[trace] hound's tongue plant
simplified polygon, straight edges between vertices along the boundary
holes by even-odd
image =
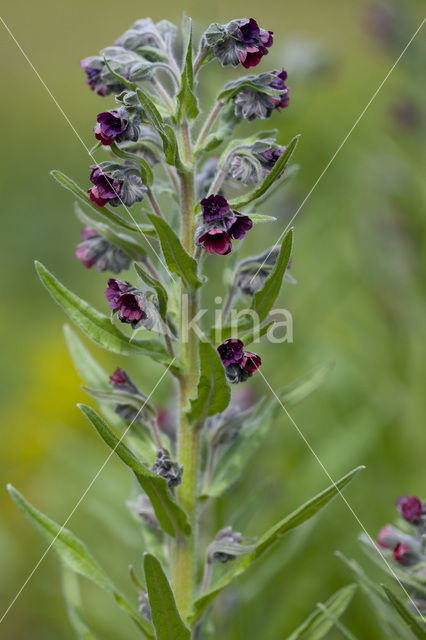
[[[87,83],[103,106],[92,120],[94,147],[86,184],[81,187],[58,170],[51,173],[78,201],[76,213],[82,224],[82,240],[76,247],[76,270],[94,267],[115,275],[133,266],[127,279],[108,277],[103,310],[97,310],[66,287],[39,262],[36,271],[50,294],[88,339],[119,356],[134,355],[132,362],[118,362],[115,371],[105,372],[69,326],[65,336],[74,362],[86,385],[85,389],[99,404],[98,412],[86,405],[78,405],[98,434],[134,476],[137,492],[127,502],[142,531],[154,532],[155,547],[144,547],[143,577],[131,569],[131,578],[136,590],[133,604],[127,601],[79,539],[34,508],[16,489],[10,487],[12,498],[57,552],[65,569],[65,595],[76,592],[75,574],[81,574],[111,594],[118,605],[131,617],[141,635],[150,640],[180,640],[203,637],[209,605],[222,590],[290,530],[312,517],[349,483],[359,469],[353,471],[264,532],[258,539],[233,530],[228,521],[207,532],[200,512],[234,483],[264,438],[277,410],[272,397],[241,402],[238,390],[260,377],[259,366],[266,370],[269,362],[248,348],[257,328],[263,336],[272,324],[270,316],[286,274],[292,252],[293,230],[289,230],[278,245],[257,256],[244,258],[227,281],[229,289],[222,315],[226,320],[243,294],[250,308],[233,324],[221,327],[218,340],[212,341],[218,330],[204,322],[203,307],[212,304],[205,263],[219,275],[229,270],[228,254],[244,247],[246,235],[262,240],[257,223],[276,220],[264,213],[266,199],[286,178],[298,136],[277,141],[273,131],[254,133],[244,140],[233,136],[234,128],[244,119],[284,117],[290,100],[286,71],[282,68],[233,80],[220,89],[210,112],[205,118],[199,108],[198,81],[207,62],[251,68],[264,63],[276,36],[249,17],[209,26],[201,37],[195,57],[190,19],[183,27],[183,61],[176,60],[178,29],[168,21],[137,20],[114,44],[81,61]],[[149,367],[151,359],[165,367],[158,385],[166,375],[177,389],[178,405],[157,410],[151,403],[152,392],[132,380]],[[306,396],[324,376],[318,370],[276,393],[285,404]],[[93,637],[70,600],[70,619],[78,637]],[[330,605],[334,617],[345,609],[354,590],[338,593]],[[239,180],[242,193],[233,199],[227,187]],[[401,508],[415,518],[417,505],[406,502]],[[99,276],[99,291],[105,290],[105,276]],[[318,614],[326,629],[330,616]],[[257,200],[262,199],[262,215],[256,212]],[[163,428],[165,411],[169,417],[167,429]],[[199,542],[208,539],[205,549]]]

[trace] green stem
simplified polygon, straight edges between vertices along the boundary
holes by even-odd
[[[192,534],[176,541],[172,572],[173,588],[178,608],[183,618],[189,613],[194,595],[196,572],[197,522],[197,496],[199,465],[199,433],[189,421],[186,412],[190,399],[195,395],[198,378],[198,339],[194,331],[188,331],[188,325],[196,314],[198,305],[197,295],[194,290],[186,290],[182,282],[180,310],[181,370],[179,377],[179,389],[180,403],[177,459],[184,469],[182,483],[178,489],[178,497],[191,522]],[[190,171],[180,174],[181,193],[181,239],[184,247],[191,256],[194,248],[194,177],[192,167]],[[186,166],[192,165],[192,152],[189,128],[184,122],[181,130]]]
[[[199,134],[195,147],[195,152],[199,149],[204,141],[211,130],[221,110],[224,105],[224,101],[218,101],[211,111],[204,124]]]

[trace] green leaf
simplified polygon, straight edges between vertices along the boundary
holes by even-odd
[[[63,570],[62,579],[63,591],[68,615],[71,625],[75,632],[78,640],[96,640],[95,637],[87,626],[83,619],[81,608],[81,601],[77,577],[74,572],[64,567]]]
[[[78,219],[85,225],[89,226],[110,242],[120,247],[132,258],[136,261],[141,260],[146,255],[146,251],[133,237],[119,233],[108,224],[108,225],[93,219],[84,212],[76,202],[75,205],[75,212]],[[155,229],[150,225],[139,225],[139,229],[144,236],[156,236]]]
[[[111,388],[109,390],[93,389],[82,385],[83,390],[96,399],[107,403],[129,405],[136,409],[141,411],[140,415],[143,416],[148,415],[155,416],[156,412],[153,406],[146,402],[146,398],[143,396],[122,391]]]
[[[160,563],[155,556],[148,553],[144,555],[144,564],[145,578],[147,586],[153,622],[155,628],[157,640],[190,640],[191,633],[182,620],[177,609],[173,593],[168,580],[162,568]]]
[[[264,320],[271,310],[279,294],[286,269],[291,255],[293,239],[293,231],[291,228],[284,238],[281,247],[277,260],[271,272],[266,279],[262,287],[255,293],[251,307],[258,316],[261,323]]]
[[[94,203],[90,199],[87,192],[71,179],[61,172],[62,171],[54,170],[50,173],[56,181],[62,186],[83,202],[97,213],[107,218],[119,226],[132,231],[139,232],[140,230],[139,226],[132,222],[128,222],[106,206],[102,207],[99,207]]]
[[[256,82],[255,76],[248,76],[237,79],[237,80],[228,82],[224,89],[217,95],[217,100],[230,100],[243,89],[247,88],[264,94],[273,96],[283,94],[282,90],[271,88],[273,87],[268,86],[268,82],[273,80],[275,76],[270,71],[261,75],[264,77],[264,82]]]
[[[111,141],[110,146],[111,151],[118,157],[132,161],[133,164],[137,165],[140,170],[143,182],[148,185],[151,186],[153,182],[154,178],[153,172],[150,166],[146,160],[141,156],[128,152],[121,148],[115,143]]]
[[[103,569],[91,555],[83,542],[69,530],[58,524],[43,514],[33,506],[12,486],[8,485],[8,490],[15,503],[29,521],[33,524],[52,547],[59,557],[64,566],[94,582],[99,587],[112,594],[118,605],[129,614],[137,625],[149,639],[153,638],[150,624],[142,619],[139,615],[117,590],[112,582]]]
[[[159,312],[162,319],[164,320],[166,316],[168,304],[168,295],[166,290],[164,286],[155,278],[150,274],[139,264],[135,263],[135,269],[140,278],[149,286],[153,288],[156,292],[159,306]]]
[[[264,553],[275,544],[282,535],[291,530],[298,527],[313,516],[328,504],[364,467],[358,467],[306,503],[284,518],[268,530],[254,545],[254,549],[241,559],[236,561],[232,569],[216,582],[216,584],[199,597],[194,603],[193,612],[193,619],[197,619],[203,612],[210,603],[233,579],[241,574]]]
[[[266,176],[261,184],[252,191],[248,193],[233,199],[229,202],[230,206],[237,209],[246,205],[262,196],[273,184],[278,179],[280,179],[280,175],[291,158],[298,142],[299,136],[296,136],[287,146],[285,151],[280,157],[270,172]],[[286,175],[284,171],[283,177]]]
[[[426,631],[424,626],[422,627],[411,612],[407,608],[404,604],[393,592],[393,591],[384,585],[382,586],[392,606],[401,618],[406,624],[412,632],[414,636],[420,640],[426,640]]]
[[[252,343],[253,341],[257,340],[267,333],[270,328],[275,324],[275,320],[270,320],[272,321],[267,321],[261,326],[253,328],[250,332],[242,334],[240,339],[244,342],[245,346]]]
[[[183,534],[189,534],[191,530],[187,515],[176,501],[168,488],[166,480],[145,467],[116,435],[98,414],[89,406],[81,404],[79,407],[92,424],[100,436],[112,450],[133,472],[142,488],[148,496],[161,526],[165,532],[174,537]]]
[[[254,214],[250,213],[249,215],[253,223],[253,224],[257,224],[267,222],[274,222],[278,219],[277,218],[272,216],[259,214]]]
[[[178,237],[166,221],[154,214],[149,214],[149,218],[156,230],[160,241],[165,260],[170,271],[177,274],[185,284],[188,289],[200,287],[202,283],[197,276],[197,263],[193,257],[189,255],[183,247]]]
[[[333,618],[338,619],[345,611],[352,599],[357,587],[354,583],[344,587],[335,593],[325,604],[328,615],[324,610],[316,609],[286,640],[320,640],[333,628],[334,624]]]
[[[207,417],[224,411],[230,402],[231,394],[230,388],[226,380],[225,371],[218,354],[216,350],[210,343],[201,341],[199,342],[200,374],[197,390],[197,394],[196,398],[192,399],[190,409],[187,413],[190,421],[193,422],[199,421],[201,425]]]
[[[281,410],[280,404],[272,402],[269,397],[260,401],[257,406],[249,408],[241,430],[237,439],[231,443],[216,463],[212,479],[209,485],[203,488],[201,498],[218,497],[236,482],[256,450],[265,440],[272,424]],[[277,396],[286,408],[291,408],[301,401],[318,388],[332,368],[333,363],[329,362],[314,369],[290,384],[277,391]]]
[[[317,606],[324,614],[333,623],[334,627],[340,631],[341,636],[347,640],[357,640],[353,633],[341,622],[339,620],[324,604],[318,602]]]
[[[185,119],[192,120],[196,118],[199,112],[197,101],[197,99],[194,93],[193,80],[193,65],[192,58],[193,54],[192,47],[192,24],[191,19],[186,18],[186,24],[184,28],[187,33],[188,42],[186,52],[183,69],[181,77],[181,86],[177,96],[177,117],[178,121]]]
[[[155,339],[137,340],[130,341],[128,337],[117,329],[108,316],[100,313],[89,304],[70,291],[55,278],[43,265],[36,261],[36,268],[41,280],[55,301],[60,305],[71,320],[94,342],[107,350],[125,355],[136,354],[144,354],[161,363],[168,363],[170,356],[162,343]]]

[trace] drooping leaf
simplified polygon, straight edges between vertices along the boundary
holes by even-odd
[[[112,450],[133,472],[139,483],[148,496],[161,526],[172,537],[190,533],[191,527],[187,516],[171,493],[164,478],[151,471],[143,465],[119,438],[115,434],[98,414],[90,407],[86,405],[79,405],[79,407],[92,424],[100,436]]]
[[[338,619],[345,611],[352,599],[358,585],[352,584],[344,587],[335,593],[325,604],[325,609],[317,608],[286,640],[322,640],[335,624],[334,620]]]
[[[81,601],[78,584],[77,575],[72,571],[64,566],[62,580],[64,597],[65,601],[69,620],[78,640],[97,640],[84,621],[81,609]]]
[[[272,87],[268,86],[268,82],[273,81],[275,76],[272,72],[263,73],[264,82],[257,82],[253,76],[242,77],[236,80],[228,82],[222,91],[217,95],[217,100],[230,100],[243,89],[251,89],[257,92],[260,92],[264,94],[273,96],[283,94],[282,90],[276,89]]]
[[[265,177],[262,183],[250,192],[241,196],[235,198],[230,201],[230,206],[237,209],[246,205],[262,196],[273,185],[276,180],[280,179],[281,174],[284,170],[283,178],[285,175],[284,169],[291,158],[297,145],[299,136],[296,136],[287,146],[284,152],[277,161],[273,168]]]
[[[144,354],[161,363],[168,363],[170,356],[162,343],[155,339],[137,340],[130,340],[126,335],[119,331],[111,321],[109,317],[97,311],[89,304],[68,289],[40,263],[36,262],[36,268],[41,280],[55,301],[60,305],[71,320],[94,342],[107,350],[125,355],[136,354]]]
[[[293,232],[291,228],[282,241],[280,252],[273,268],[271,272],[266,279],[262,287],[254,295],[251,308],[258,316],[260,322],[264,320],[271,310],[279,294],[286,269],[291,255],[293,239]]]
[[[140,278],[149,286],[153,288],[156,292],[159,306],[159,312],[162,319],[164,320],[166,316],[168,304],[168,296],[167,292],[165,288],[160,281],[155,278],[145,270],[142,266],[135,262],[135,269]]]
[[[98,214],[107,218],[114,223],[123,228],[136,232],[140,231],[139,226],[133,222],[129,222],[124,219],[106,206],[102,207],[99,207],[94,203],[90,199],[87,192],[78,185],[70,178],[58,170],[54,170],[50,173],[56,181],[63,187],[69,191],[80,200],[92,209]]]
[[[153,214],[149,214],[149,218],[156,230],[160,241],[165,260],[170,271],[177,274],[188,288],[197,288],[202,284],[197,275],[197,263],[193,257],[189,255],[183,247],[177,235],[165,220]]]
[[[228,446],[216,463],[212,479],[209,485],[203,488],[201,497],[218,497],[236,482],[257,449],[266,438],[272,424],[282,410],[280,404],[272,401],[268,398],[264,398],[254,407],[250,408],[244,420],[243,426],[237,439]],[[277,396],[283,405],[289,409],[315,391],[329,373],[334,363],[329,362],[314,369],[290,384],[277,391]]]
[[[180,122],[183,119],[192,120],[196,118],[199,112],[197,101],[193,88],[193,65],[192,58],[193,54],[192,47],[192,23],[190,19],[186,18],[185,30],[187,33],[187,37],[188,41],[181,78],[181,86],[177,96],[177,117]]]
[[[16,504],[29,521],[33,524],[52,547],[59,557],[64,566],[88,579],[107,592],[111,593],[119,606],[130,615],[141,631],[151,640],[153,636],[150,623],[142,619],[139,615],[119,592],[105,572],[89,552],[83,542],[69,530],[58,524],[46,516],[33,506],[12,486],[8,484],[8,491]]]
[[[144,556],[144,569],[154,627],[156,632],[156,640],[190,640],[191,633],[182,620],[177,609],[173,593],[169,583],[168,579],[163,570],[160,563],[155,556],[147,553]]]
[[[393,592],[393,591],[384,585],[382,585],[388,599],[395,610],[411,631],[415,637],[421,640],[426,640],[426,627],[416,620],[414,616],[397,596]]]
[[[116,156],[126,160],[129,160],[135,165],[139,167],[144,184],[151,186],[154,179],[153,172],[150,166],[146,160],[142,156],[130,153],[121,148],[115,143],[111,141],[110,146],[111,150]]]
[[[241,574],[264,553],[275,544],[282,535],[291,530],[299,526],[312,517],[329,503],[364,467],[358,467],[322,492],[301,506],[289,515],[284,518],[272,527],[256,542],[252,551],[251,551],[240,560],[235,561],[233,568],[223,576],[209,589],[197,599],[195,600],[193,610],[193,619],[197,619],[214,598],[235,578]]]
[[[100,401],[114,404],[129,405],[141,412],[142,416],[147,415],[156,416],[156,411],[153,406],[149,404],[144,396],[118,390],[110,387],[110,390],[94,389],[82,385],[83,390],[96,399]]]
[[[188,414],[188,418],[192,422],[199,420],[201,425],[205,418],[212,415],[224,411],[230,402],[231,394],[230,388],[226,380],[225,371],[217,352],[211,344],[207,342],[199,341],[200,373],[197,390],[197,396],[191,400],[191,404]]]

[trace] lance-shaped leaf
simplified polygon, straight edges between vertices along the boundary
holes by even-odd
[[[357,588],[357,585],[353,584],[344,587],[335,593],[325,604],[325,610],[321,608],[317,608],[286,640],[321,640],[335,625],[334,620],[338,619],[345,611],[352,599]]]
[[[177,119],[180,121],[185,118],[191,120],[195,119],[199,112],[197,101],[193,88],[193,68],[192,57],[193,53],[192,48],[192,20],[186,17],[186,23],[183,27],[187,33],[188,42],[186,52],[181,78],[181,86],[177,96]]]
[[[92,218],[83,211],[77,203],[75,203],[75,212],[77,217],[81,223],[90,227],[96,231],[108,241],[120,247],[132,258],[136,261],[142,260],[146,253],[145,248],[137,241],[133,237],[118,232],[110,226]],[[149,225],[140,225],[140,229],[144,236],[156,236],[155,229]]]
[[[197,263],[194,258],[187,253],[176,234],[165,220],[153,214],[149,214],[149,218],[156,230],[159,238],[165,260],[170,271],[177,274],[188,288],[197,288],[202,284],[197,275]]]
[[[257,92],[260,92],[264,94],[273,96],[282,94],[284,91],[268,86],[268,83],[274,80],[275,77],[273,73],[268,72],[263,74],[264,82],[257,82],[253,76],[246,76],[233,81],[228,82],[224,89],[217,95],[217,100],[230,100],[239,92],[243,89],[251,89]]]
[[[174,537],[190,533],[191,527],[186,514],[170,492],[165,479],[146,468],[115,434],[105,422],[91,407],[82,404],[78,406],[90,421],[100,436],[118,457],[132,470],[140,485],[148,496],[161,526],[165,532]]]
[[[99,214],[107,218],[119,226],[132,231],[138,232],[140,229],[138,225],[133,222],[128,222],[113,211],[107,207],[99,207],[90,200],[89,194],[70,178],[58,170],[54,170],[50,173],[60,185],[69,191],[80,200],[90,207]]]
[[[81,606],[81,601],[77,577],[74,572],[64,567],[62,579],[63,591],[69,620],[78,640],[97,640],[84,621]]]
[[[151,640],[153,637],[152,628],[149,622],[142,619],[116,588],[106,573],[89,552],[85,544],[69,530],[58,524],[46,516],[32,505],[12,486],[8,484],[8,490],[12,498],[18,507],[26,517],[38,530],[57,554],[64,566],[94,582],[99,587],[112,594],[117,603],[124,611],[130,615],[141,631]]]
[[[253,224],[256,224],[268,222],[274,222],[278,219],[277,218],[272,216],[260,214],[256,214],[250,213],[250,219],[252,220]]]
[[[284,152],[277,161],[273,168],[266,176],[260,185],[253,190],[246,194],[233,199],[229,203],[232,208],[240,208],[261,197],[273,185],[276,180],[280,179],[281,175],[290,159],[297,145],[299,136],[296,136],[287,146]],[[285,173],[284,171],[283,178]]]
[[[149,286],[153,288],[156,292],[159,306],[159,312],[162,319],[164,320],[166,316],[168,304],[168,296],[167,292],[165,288],[160,281],[155,278],[150,274],[139,264],[135,263],[135,269],[140,278]]]
[[[261,536],[254,546],[254,549],[241,559],[236,561],[232,569],[219,579],[213,586],[204,593],[194,602],[192,619],[197,619],[216,596],[235,578],[241,574],[253,563],[276,543],[282,535],[291,530],[296,528],[308,520],[323,508],[338,494],[343,490],[346,485],[365,467],[358,467],[323,491],[277,523]]]
[[[293,239],[293,232],[291,228],[283,239],[279,255],[271,272],[266,279],[262,287],[254,295],[251,309],[257,313],[260,322],[264,320],[271,310],[279,294],[286,269],[291,255]]]
[[[153,172],[150,166],[146,160],[140,156],[126,151],[122,149],[115,143],[111,141],[110,146],[111,150],[116,156],[126,160],[130,160],[133,164],[137,165],[140,170],[143,182],[150,187],[152,184],[154,179]]]
[[[415,637],[421,640],[426,640],[426,627],[416,620],[414,616],[407,608],[404,604],[393,592],[393,591],[384,585],[382,585],[388,599],[392,606],[411,631]]]
[[[107,350],[125,355],[136,354],[144,354],[161,363],[168,363],[170,356],[162,343],[155,339],[137,340],[131,340],[114,325],[109,317],[97,311],[88,303],[80,298],[68,289],[40,263],[36,262],[36,268],[42,282],[54,299],[63,309],[70,319],[94,342]]]
[[[217,460],[211,482],[203,488],[201,497],[219,497],[236,482],[258,448],[265,440],[272,424],[282,410],[280,404],[265,397],[255,407],[251,407],[244,419],[243,426],[237,438],[228,447]],[[314,369],[290,384],[277,391],[277,397],[286,408],[291,408],[304,399],[311,393],[317,389],[331,370],[333,363],[329,362]]]
[[[351,631],[322,603],[318,603],[317,606],[324,614],[333,624],[335,628],[339,630],[341,636],[347,640],[358,640]]]
[[[156,411],[153,406],[148,403],[145,396],[139,395],[110,388],[109,390],[93,389],[82,385],[83,390],[96,399],[103,402],[122,405],[130,405],[138,411],[142,417],[156,416]]]
[[[200,374],[197,390],[197,396],[191,400],[191,405],[188,413],[188,417],[191,422],[199,421],[201,425],[207,417],[224,411],[230,402],[231,394],[230,388],[226,380],[225,371],[218,354],[216,350],[210,343],[201,341],[199,342]]]
[[[154,556],[148,553],[144,555],[144,569],[151,610],[152,618],[156,633],[156,640],[190,640],[191,633],[182,620],[179,614],[171,587],[158,559]]]
[[[358,563],[354,560],[350,560],[337,550],[336,554],[350,569],[356,578],[360,587],[371,602],[375,615],[379,616],[385,631],[390,638],[396,637],[402,640],[412,640],[412,637],[402,621],[392,608],[383,590],[372,580],[367,575]]]

